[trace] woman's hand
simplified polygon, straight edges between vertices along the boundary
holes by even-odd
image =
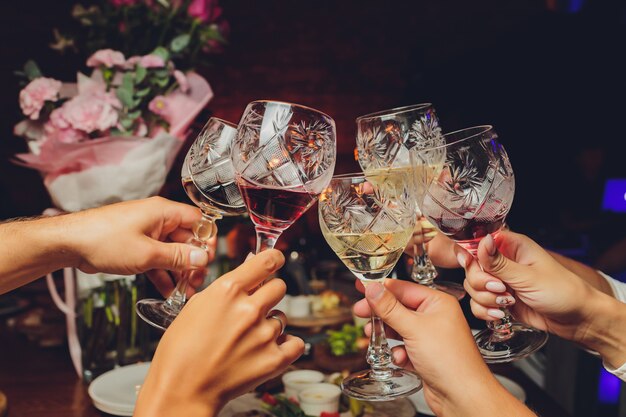
[[[534,415],[506,391],[493,376],[481,358],[457,300],[446,294],[412,283],[396,280],[386,280],[384,286],[378,283],[370,283],[365,290],[367,300],[362,300],[354,305],[355,315],[369,318],[372,308],[390,328],[387,336],[404,340],[404,346],[394,347],[393,358],[395,364],[416,371],[423,380],[425,399],[437,416],[483,417],[508,415],[525,416]],[[359,282],[356,287],[363,291],[363,285]],[[365,333],[371,333],[369,324]]]
[[[284,256],[278,250],[268,250],[257,255],[233,271],[216,280],[211,286],[192,297],[165,333],[158,347],[145,383],[139,395],[135,416],[149,416],[194,415],[213,416],[230,399],[249,391],[266,380],[281,373],[304,352],[304,342],[299,338],[288,335],[281,335],[286,319],[284,314],[271,310],[284,296],[286,289],[285,283],[279,279],[273,279],[256,289],[269,276],[284,264]],[[271,318],[272,314],[280,319]]]
[[[456,248],[460,264],[464,265],[466,270],[465,288],[471,297],[472,311],[476,317],[487,320],[502,318],[502,313],[497,307],[508,306],[515,319],[537,328],[576,342],[599,352],[608,363],[614,366],[621,366],[626,360],[626,340],[620,342],[626,322],[626,306],[608,295],[593,288],[528,237],[508,231],[501,231],[495,239],[490,235],[483,238],[478,247],[478,262],[460,247]]]

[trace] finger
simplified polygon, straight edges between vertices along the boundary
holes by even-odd
[[[270,323],[275,329],[275,338],[277,339],[282,336],[286,327],[287,323],[287,317],[282,311],[278,310],[271,310],[268,314],[268,319]]]
[[[209,256],[209,263],[213,262],[216,256],[217,246],[217,236],[214,236],[206,242],[207,246],[207,252]]]
[[[188,277],[189,281],[188,282],[188,286],[192,288],[194,290],[196,289],[203,284],[207,274],[207,270],[206,268],[202,268],[202,269],[195,270],[193,271],[189,271]]]
[[[282,279],[276,278],[270,280],[258,288],[254,293],[250,295],[251,300],[257,305],[259,309],[268,315],[268,312],[284,298],[287,288],[285,283]]]
[[[385,288],[391,292],[403,305],[412,310],[417,309],[427,298],[434,296],[439,295],[436,291],[422,285],[411,282],[394,279],[385,279],[384,284]],[[365,310],[363,303],[368,304],[364,299],[355,304],[355,312],[360,317],[369,317],[369,310]],[[357,289],[364,288],[362,283],[358,282],[357,285]]]
[[[150,269],[183,270],[204,268],[208,262],[208,254],[203,250],[194,246],[182,243],[169,243],[156,241],[147,237],[145,237],[150,249],[146,251],[146,257],[143,262],[142,266],[144,270]]]
[[[409,370],[414,370],[413,366],[409,359],[408,353],[403,345],[395,346],[392,350],[392,360],[395,365],[403,368]]]
[[[167,237],[171,242],[186,243],[190,243],[194,239],[194,235],[192,231],[188,229],[177,228],[177,229],[169,233]]]
[[[504,313],[500,309],[494,308],[488,308],[481,305],[477,303],[471,298],[470,303],[471,311],[476,318],[483,320],[491,321],[501,319],[504,317]]]
[[[157,290],[162,296],[167,297],[171,294],[174,289],[174,284],[172,278],[168,272],[164,270],[159,269],[159,270],[154,269],[146,272],[146,275],[153,284]]]
[[[224,275],[220,280],[229,280],[237,282],[246,291],[253,290],[266,280],[270,275],[283,266],[285,259],[283,255],[279,250],[271,249],[262,252],[252,257],[234,270]]]
[[[367,318],[371,317],[371,310],[369,304],[368,304],[366,299],[361,299],[354,304],[353,308],[353,312],[359,317],[363,318]]]
[[[499,278],[506,283],[514,282],[524,276],[525,269],[524,266],[517,263],[504,256],[497,248],[496,242],[491,234],[489,234],[483,238],[479,244],[477,255],[480,263],[484,271]],[[515,235],[510,232],[500,232],[509,235]]]
[[[475,262],[469,253],[457,245],[455,251],[459,264],[465,268],[466,272],[466,284],[467,284],[476,291],[490,291],[496,293],[502,293],[506,291],[506,287],[501,280],[482,270],[477,262]]]
[[[355,286],[358,291],[363,294],[365,293],[365,288],[361,280],[357,279],[355,282]]]
[[[301,338],[288,334],[286,334],[283,342],[278,345],[279,348],[282,352],[287,363],[290,364],[299,358],[304,352],[305,346],[304,342]]]
[[[466,280],[464,283],[464,287],[472,299],[479,304],[485,307],[490,308],[506,307],[515,304],[515,298],[511,294],[507,292],[501,293],[496,294],[489,291],[478,291],[471,287]]]
[[[165,230],[172,231],[177,228],[190,229],[203,217],[200,209],[194,206],[188,204],[180,203],[161,198],[153,198],[152,201],[158,201],[162,208],[164,222],[163,229]]]
[[[374,311],[383,321],[387,323],[395,329],[402,335],[409,334],[410,330],[413,326],[411,325],[416,317],[414,313],[406,308],[394,295],[391,291],[386,291],[384,286],[380,283],[375,282],[367,284],[365,292],[367,300]]]

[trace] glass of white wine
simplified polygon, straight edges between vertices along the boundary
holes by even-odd
[[[388,171],[380,175],[351,174],[335,176],[319,197],[319,219],[322,232],[329,245],[347,267],[366,286],[373,282],[383,282],[393,269],[412,235],[416,220],[415,186],[411,169]],[[391,351],[386,339],[382,320],[377,316],[371,315],[372,331],[366,359],[372,368],[348,376],[342,383],[343,392],[350,397],[370,401],[385,401],[410,395],[421,388],[421,380],[415,373],[402,369],[391,367]]]
[[[216,221],[224,216],[234,216],[243,214],[247,211],[235,180],[235,174],[230,155],[233,140],[236,133],[237,126],[229,122],[213,117],[208,121],[199,135],[190,148],[185,158],[181,172],[182,185],[189,197],[202,211],[202,219],[193,227],[194,239],[189,243],[207,250],[207,241],[217,234]],[[195,271],[185,271],[171,295],[166,300],[150,299],[139,300],[136,305],[136,311],[141,318],[152,326],[165,330],[180,312],[187,300],[186,292],[190,276]]]

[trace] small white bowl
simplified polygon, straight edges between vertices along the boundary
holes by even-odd
[[[300,318],[307,317],[311,315],[311,300],[309,296],[303,295],[293,296],[289,299],[288,304],[288,310],[287,314],[292,317],[296,318]]]
[[[313,370],[298,370],[285,373],[282,377],[282,381],[285,389],[285,395],[289,398],[298,398],[298,393],[312,384],[321,383],[324,379],[324,374],[321,372]]]
[[[306,415],[311,416],[320,416],[322,412],[327,412],[331,413],[338,412],[339,406],[339,400],[341,393],[341,389],[336,385],[328,383],[318,383],[310,385],[301,391],[298,396],[300,406]]]

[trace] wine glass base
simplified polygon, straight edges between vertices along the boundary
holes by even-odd
[[[166,308],[164,300],[150,299],[142,299],[136,303],[135,309],[139,317],[152,326],[165,331],[177,316],[178,314]]]
[[[484,360],[488,364],[505,363],[517,360],[522,359],[532,354],[544,346],[548,338],[548,334],[544,332],[519,323],[513,323],[511,328],[512,334],[510,338],[505,340],[496,340],[492,337],[493,331],[490,329],[484,329],[475,335],[475,339],[480,352]]]
[[[444,281],[435,281],[434,284],[435,288],[438,290],[453,296],[458,300],[464,299],[466,292],[463,285],[454,282]]]
[[[418,375],[412,372],[402,369],[392,368],[390,370],[391,374],[389,378],[381,379],[375,378],[371,370],[366,370],[352,374],[343,380],[341,386],[344,394],[350,397],[361,400],[370,401],[387,401],[408,396],[418,391],[422,388],[422,382]]]

